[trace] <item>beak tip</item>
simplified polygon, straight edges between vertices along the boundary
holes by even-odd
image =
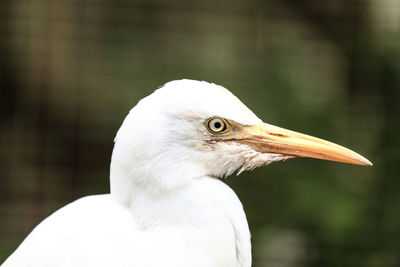
[[[371,162],[367,159],[363,157],[360,159],[360,163],[361,161],[362,165],[367,166],[373,166],[373,163]]]

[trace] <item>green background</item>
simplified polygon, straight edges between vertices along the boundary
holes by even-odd
[[[335,0],[331,1],[289,0],[252,1],[238,0],[152,1],[106,0],[1,0],[0,8],[0,263],[4,260],[42,219],[72,200],[91,194],[105,193],[109,191],[108,172],[113,137],[129,109],[140,99],[169,80],[188,78],[210,81],[227,87],[266,122],[327,139],[346,146],[362,154],[374,163],[374,167],[362,167],[309,159],[289,160],[230,177],[226,181],[237,193],[244,205],[252,233],[254,266],[284,267],[297,266],[400,266],[400,260],[400,67],[400,2],[385,0]]]

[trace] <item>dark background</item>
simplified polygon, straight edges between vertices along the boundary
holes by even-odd
[[[203,1],[56,0],[1,0],[0,8],[0,263],[10,254],[37,223],[63,205],[82,196],[109,192],[108,171],[114,136],[128,110],[140,99],[169,80],[187,78],[211,81],[226,86],[266,122],[324,138],[346,146],[364,155],[374,163],[374,167],[363,167],[306,159],[290,160],[228,178],[227,183],[234,188],[244,205],[253,237],[254,266],[284,267],[299,266],[400,266],[400,104],[400,3],[395,0],[334,0],[330,1],[290,0],[250,1],[241,0]]]

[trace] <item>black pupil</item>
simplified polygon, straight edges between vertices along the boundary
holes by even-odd
[[[219,122],[215,122],[214,125],[215,128],[218,129],[222,127],[222,124]]]

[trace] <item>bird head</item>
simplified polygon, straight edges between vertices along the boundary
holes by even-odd
[[[116,136],[111,166],[111,190],[132,184],[145,187],[164,190],[174,187],[182,186],[194,179],[205,176],[222,177],[277,161],[295,157],[308,157],[361,165],[372,165],[369,161],[360,155],[348,149],[324,140],[271,125],[263,122],[235,96],[224,87],[203,81],[187,80],[176,80],[168,83],[140,101],[130,112],[124,121]]]

